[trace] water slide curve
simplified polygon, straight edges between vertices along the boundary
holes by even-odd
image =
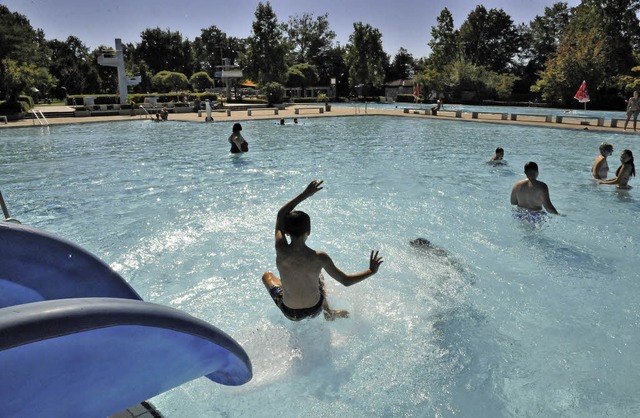
[[[103,262],[79,246],[33,228],[0,221],[0,367],[3,377],[0,381],[0,403],[3,407],[2,415],[8,417],[39,416],[108,416],[195,378],[204,376],[217,383],[234,386],[244,384],[252,378],[251,362],[242,347],[228,335],[214,326],[175,309],[143,301],[128,283]]]

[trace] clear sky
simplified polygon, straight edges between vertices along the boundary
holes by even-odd
[[[201,29],[215,26],[230,36],[245,38],[251,35],[251,27],[259,0],[153,0],[0,0],[12,12],[17,12],[26,16],[33,27],[43,29],[46,38],[64,40],[71,35],[78,37],[91,50],[101,45],[114,46],[114,38],[121,38],[124,43],[139,43],[142,30],[157,27],[180,32],[184,38],[191,40],[200,35]],[[417,59],[429,55],[428,42],[430,38],[431,27],[436,25],[436,18],[445,6],[452,12],[455,27],[459,28],[471,11],[480,3],[487,9],[502,9],[511,16],[515,24],[528,23],[537,15],[543,15],[545,7],[554,4],[558,0],[488,0],[482,1],[448,0],[274,0],[270,2],[279,22],[287,22],[289,17],[309,13],[318,16],[327,13],[330,27],[337,35],[336,39],[342,46],[347,44],[355,22],[362,22],[378,29],[382,35],[384,51],[393,57],[402,46]],[[564,0],[571,6],[578,6],[580,0]]]

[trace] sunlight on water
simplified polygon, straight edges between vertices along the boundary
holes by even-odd
[[[242,416],[320,417],[347,416],[497,417],[502,416],[638,416],[640,409],[635,388],[640,375],[635,348],[640,344],[637,270],[639,201],[635,189],[625,193],[591,182],[589,169],[601,141],[613,142],[616,151],[608,163],[615,170],[619,150],[635,147],[637,138],[625,135],[461,122],[385,117],[302,119],[299,126],[280,128],[271,121],[243,121],[243,131],[252,148],[246,156],[229,156],[227,138],[232,123],[197,124],[132,122],[0,131],[0,159],[4,172],[0,185],[15,218],[78,243],[98,255],[126,278],[145,300],[178,308],[216,325],[239,342],[250,355],[255,378],[241,388],[222,387],[201,377],[151,400],[167,417]],[[379,249],[385,260],[378,275],[347,289],[327,277],[328,298],[334,307],[352,311],[350,320],[288,322],[276,308],[259,280],[264,271],[275,269],[273,229],[277,210],[315,178],[326,180],[324,189],[299,207],[312,217],[311,247],[326,250],[347,273],[366,269],[370,250]],[[565,216],[546,216],[538,224],[519,220],[508,202],[510,190],[528,160],[538,161],[541,180],[548,182],[555,207]],[[497,145],[505,148],[508,165],[495,167],[485,164]],[[431,252],[410,247],[409,240],[424,236],[443,251]]]

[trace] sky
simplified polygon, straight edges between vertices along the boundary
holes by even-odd
[[[133,1],[122,0],[0,0],[12,12],[17,12],[27,17],[34,28],[43,29],[46,39],[64,40],[71,35],[76,36],[91,50],[103,45],[113,47],[117,38],[121,38],[124,43],[139,43],[141,32],[151,27],[180,32],[183,37],[193,41],[203,29],[214,25],[229,36],[245,38],[251,35],[251,28],[259,0],[176,0]],[[465,21],[468,15],[477,5],[482,4],[488,10],[493,8],[504,10],[516,24],[529,22],[559,0],[487,0],[481,1],[451,0],[273,0],[270,3],[279,21],[285,23],[292,17],[308,13],[316,17],[327,14],[330,27],[336,34],[336,41],[343,46],[347,44],[355,22],[367,23],[381,32],[384,51],[392,57],[403,47],[417,59],[429,55],[430,50],[427,44],[430,39],[431,27],[436,25],[436,19],[445,6],[452,13],[456,30]],[[563,0],[571,6],[578,6],[580,0]]]

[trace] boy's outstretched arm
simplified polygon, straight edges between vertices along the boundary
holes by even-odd
[[[322,189],[323,180],[313,180],[305,189],[304,191],[281,207],[282,208],[278,211],[275,229],[276,246],[280,241],[285,239],[284,222],[285,217],[289,212],[293,211],[296,206],[317,192]]]
[[[360,282],[373,275],[378,271],[379,267],[383,260],[378,251],[371,251],[369,263],[369,269],[359,273],[351,274],[347,274],[336,267],[329,255],[323,252],[317,252],[323,263],[323,269],[333,278],[345,286],[350,286]]]

